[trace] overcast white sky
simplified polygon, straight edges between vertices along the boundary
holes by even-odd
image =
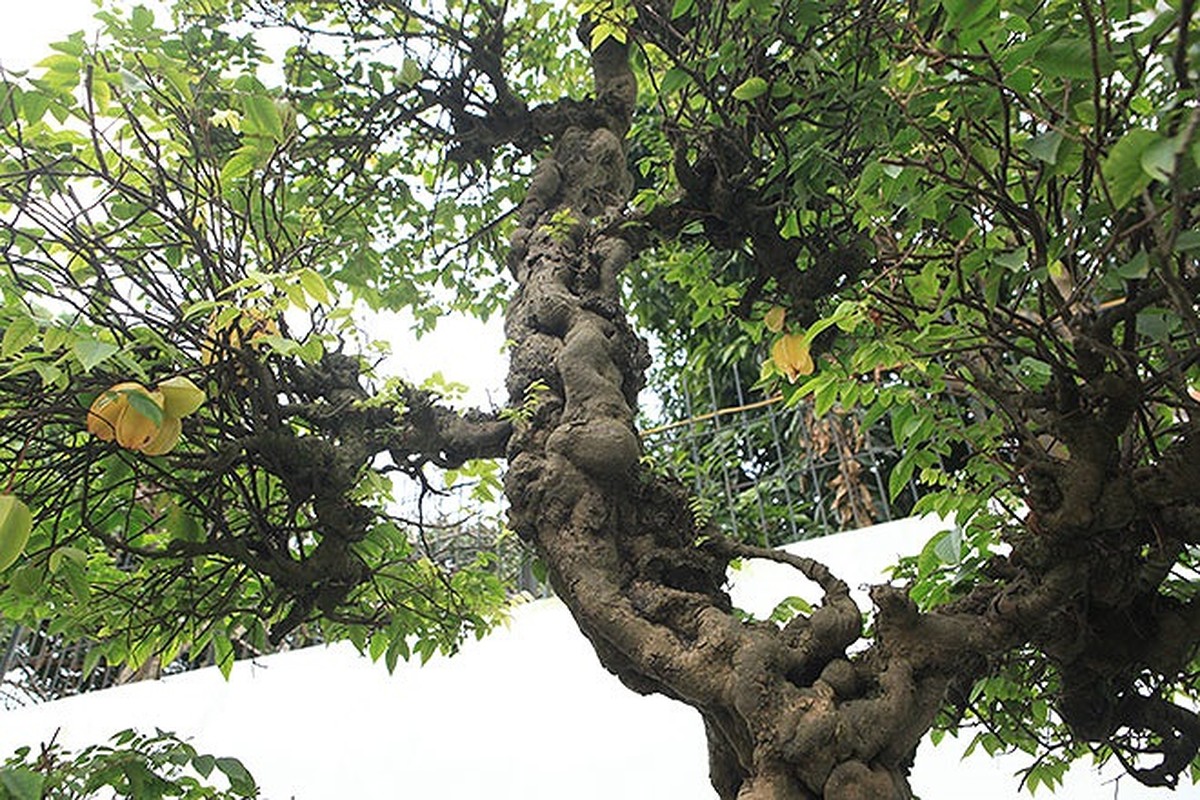
[[[506,366],[501,351],[504,340],[500,319],[495,319],[486,326],[475,320],[459,316],[445,319],[436,331],[417,342],[407,332],[408,324],[395,316],[365,321],[376,337],[389,339],[393,345],[393,357],[384,367],[384,374],[401,376],[418,383],[438,370],[449,380],[470,387],[465,399],[467,404],[484,407],[502,406],[507,398],[503,387]],[[0,25],[0,65],[11,70],[27,69],[50,53],[48,44],[78,30],[95,30],[98,24],[93,18],[97,6],[90,0],[0,0],[4,23]],[[142,4],[152,8],[161,4],[155,0],[142,0]],[[127,1],[128,8],[136,4]]]
[[[5,22],[0,27],[0,63],[7,69],[25,69],[48,54],[45,45],[79,29],[94,29],[96,22],[91,18],[97,9],[91,0],[38,0],[31,2],[24,0],[0,0]]]

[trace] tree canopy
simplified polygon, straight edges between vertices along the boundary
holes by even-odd
[[[981,721],[978,746],[1030,752],[1027,786],[1055,785],[1075,757],[1117,758],[1142,783],[1170,787],[1199,763],[1196,548],[1200,540],[1200,370],[1197,51],[1193,0],[583,0],[573,5],[481,0],[174,0],[170,21],[139,7],[102,9],[99,37],[70,36],[28,75],[5,73],[0,91],[0,479],[0,607],[6,617],[98,642],[93,658],[134,664],[213,646],[226,669],[237,645],[255,649],[303,630],[349,641],[390,665],[481,635],[504,613],[505,589],[483,554],[473,564],[431,559],[422,521],[400,518],[390,504],[393,476],[429,489],[434,467],[491,476],[502,458],[511,529],[533,548],[604,665],[635,691],[661,693],[698,708],[708,732],[713,785],[722,799],[911,797],[904,775],[923,735]],[[709,364],[752,366],[765,394],[887,426],[902,452],[887,481],[893,496],[915,480],[923,490],[915,511],[942,514],[949,527],[873,593],[869,619],[825,566],[728,536],[699,514],[680,483],[644,457],[635,414],[651,363],[648,336],[663,354],[650,379],[664,387]],[[407,309],[425,330],[447,311],[506,315],[510,405],[501,411],[456,411],[435,391],[379,375],[362,314]],[[748,620],[721,589],[731,560],[780,560],[823,588],[824,602],[784,620]]]

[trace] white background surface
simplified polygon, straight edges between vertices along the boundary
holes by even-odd
[[[660,697],[636,697],[603,670],[561,603],[548,599],[517,608],[509,625],[451,659],[436,658],[423,668],[402,664],[393,676],[346,645],[303,650],[236,664],[229,683],[213,668],[0,714],[0,753],[48,739],[59,729],[59,741],[75,748],[102,740],[123,728],[165,729],[191,740],[202,752],[240,757],[272,800],[364,800],[406,798],[466,800],[712,800],[701,721],[690,709]],[[912,786],[923,800],[1007,800],[1024,796],[1013,773],[1029,763],[1025,756],[959,759],[966,737],[920,750]],[[938,525],[907,520],[809,542],[791,549],[822,559],[854,587],[876,580],[898,554],[916,552]],[[786,595],[818,593],[789,568],[755,562],[734,575],[734,597],[739,606],[765,614]],[[1099,776],[1080,764],[1055,796],[1072,800],[1199,798],[1198,787],[1185,786],[1175,793],[1144,788],[1113,770]]]

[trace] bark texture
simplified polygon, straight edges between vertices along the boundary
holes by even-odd
[[[510,439],[507,487],[515,529],[534,543],[550,567],[551,580],[607,667],[636,692],[660,692],[699,709],[709,735],[713,783],[724,798],[909,797],[904,771],[942,696],[945,677],[918,673],[914,659],[880,656],[853,664],[845,649],[860,637],[861,616],[844,583],[814,562],[727,542],[698,527],[679,488],[642,470],[633,410],[648,355],[621,312],[616,278],[632,257],[631,248],[617,227],[631,188],[622,141],[636,89],[621,46],[609,40],[595,55],[597,95],[606,124],[566,130],[536,171],[513,238],[510,265],[520,286],[508,312],[507,335],[515,342],[508,389],[518,397],[536,380],[550,386],[532,419]],[[722,589],[729,560],[747,556],[785,560],[824,589],[825,603],[810,616],[779,630],[772,624],[746,624],[736,618]]]
[[[516,427],[508,443],[506,488],[514,527],[545,559],[552,582],[605,666],[636,692],[659,692],[697,708],[707,727],[712,783],[723,800],[899,799],[912,797],[906,777],[916,748],[954,684],[967,686],[987,670],[988,658],[1030,644],[1057,661],[1064,680],[1063,714],[1079,735],[1102,742],[1122,725],[1161,734],[1163,763],[1138,775],[1144,782],[1168,784],[1196,752],[1196,715],[1132,691],[1134,677],[1149,664],[1166,672],[1181,669],[1192,650],[1199,616],[1189,603],[1171,603],[1156,593],[1157,580],[1138,580],[1148,545],[1179,549],[1192,535],[1155,539],[1153,517],[1194,529],[1195,472],[1122,473],[1111,468],[1117,435],[1130,420],[1122,389],[1105,374],[1073,397],[1054,398],[1048,421],[1076,455],[1070,465],[1031,458],[1028,471],[1035,530],[993,565],[995,579],[936,612],[920,613],[902,588],[875,587],[874,639],[862,648],[862,615],[844,583],[815,561],[730,541],[696,524],[682,488],[643,469],[633,414],[648,354],[622,313],[617,277],[635,254],[621,224],[631,187],[623,144],[636,92],[623,47],[610,39],[594,53],[596,107],[583,124],[564,127],[535,172],[512,239],[509,265],[519,285],[507,315],[507,334],[514,344],[507,389],[518,398],[536,381],[549,387],[531,418]],[[769,559],[789,564],[824,591],[821,606],[783,627],[738,619],[722,586],[733,558]],[[1110,646],[1120,616],[1140,612],[1147,628],[1163,636],[1140,636],[1123,649]],[[1184,437],[1178,458],[1196,460],[1195,440]]]

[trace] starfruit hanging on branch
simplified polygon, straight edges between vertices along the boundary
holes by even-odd
[[[804,334],[790,333],[782,335],[772,346],[771,357],[776,367],[787,377],[788,381],[794,383],[799,377],[812,374],[815,368]]]
[[[182,430],[181,418],[195,412],[203,403],[206,398],[205,392],[185,376],[176,376],[162,382],[152,391],[138,382],[123,382],[114,385],[96,397],[89,409],[87,417],[87,430],[103,441],[116,441],[120,447],[152,456],[163,455],[171,451],[181,438]]]

